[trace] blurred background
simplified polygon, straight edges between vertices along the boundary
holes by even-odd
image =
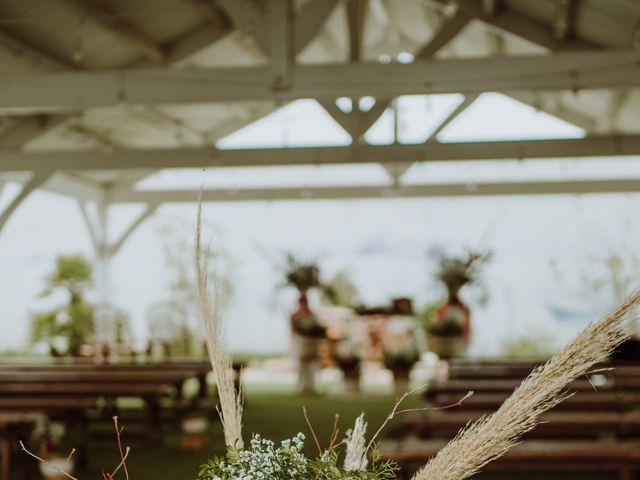
[[[307,429],[300,407],[307,405],[321,434],[328,437],[334,412],[348,424],[365,408],[372,423],[383,421],[396,396],[426,383],[427,387],[407,400],[411,408],[440,408],[474,390],[476,395],[451,415],[422,413],[393,421],[381,446],[384,454],[399,461],[405,478],[468,421],[495,409],[524,376],[587,325],[625,298],[640,280],[640,70],[640,5],[633,1],[523,0],[54,0],[6,0],[0,3],[0,298],[3,320],[0,338],[0,479],[59,476],[21,453],[16,440],[28,438],[32,451],[87,478],[117,460],[111,417],[117,414],[132,436],[131,470],[137,480],[165,475],[196,475],[199,463],[224,449],[198,311],[193,260],[198,197],[203,197],[203,231],[219,312],[227,330],[237,379],[247,391],[246,430],[279,439]],[[527,437],[520,454],[488,470],[482,478],[539,475],[635,479],[640,451],[640,370],[637,326],[630,326],[630,339],[598,373],[577,381],[575,402],[550,414],[549,425]],[[71,447],[79,448],[72,461],[65,460]]]

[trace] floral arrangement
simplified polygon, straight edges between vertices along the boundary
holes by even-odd
[[[303,452],[305,436],[299,432],[294,438],[281,441],[279,445],[256,434],[252,437],[249,448],[241,450],[229,449],[225,457],[216,457],[200,467],[199,478],[211,480],[233,480],[238,479],[249,480],[288,480],[292,479],[303,480],[325,479],[330,480],[390,480],[395,478],[397,468],[393,462],[376,457],[369,471],[361,469],[363,458],[353,458],[353,447],[342,465],[338,461],[339,456],[336,447],[330,447],[314,459],[307,458]],[[357,428],[366,429],[361,417]],[[347,442],[353,435],[353,430],[347,433]],[[362,438],[359,434],[356,438]]]
[[[310,289],[322,287],[321,286],[319,267],[314,263],[305,263],[296,258],[293,254],[289,253],[286,258],[286,267],[285,276],[287,285],[293,286],[298,290],[300,294],[305,295]]]
[[[420,358],[420,350],[415,332],[419,327],[418,323],[413,317],[403,316],[394,316],[389,319],[381,337],[384,363],[386,367],[392,370],[403,369],[409,370]]]
[[[463,255],[459,256],[454,256],[448,255],[441,251],[435,251],[432,253],[437,265],[436,278],[445,285],[449,294],[456,294],[463,286],[471,284],[478,284],[482,268],[491,258],[491,254],[487,252],[475,251],[470,251]]]

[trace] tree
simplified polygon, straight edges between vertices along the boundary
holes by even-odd
[[[62,291],[67,297],[67,302],[59,307],[46,312],[34,313],[31,318],[31,339],[33,343],[44,342],[48,343],[52,352],[68,355],[78,355],[80,346],[88,342],[93,332],[93,321],[94,309],[92,305],[86,302],[84,298],[87,291],[92,285],[92,267],[88,260],[80,254],[60,255],[56,258],[55,270],[46,277],[46,288],[39,296],[48,297]],[[54,345],[55,338],[64,338],[66,342],[66,348],[64,352],[58,352]]]

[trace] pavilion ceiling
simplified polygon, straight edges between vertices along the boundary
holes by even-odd
[[[501,158],[540,158],[600,155],[635,155],[640,153],[640,4],[633,0],[536,0],[297,0],[13,0],[0,3],[0,180],[23,182],[23,193],[0,215],[0,226],[25,197],[36,188],[46,188],[85,200],[109,201],[108,191],[117,191],[121,197],[144,202],[145,196],[136,196],[136,183],[161,168],[275,165],[363,162],[390,163]],[[489,143],[476,146],[438,144],[436,137],[484,91],[498,91],[585,129],[587,138],[569,141]],[[336,149],[281,149],[246,152],[218,151],[215,141],[298,98],[314,98],[353,137],[353,146]],[[424,145],[365,146],[362,136],[401,94],[464,93],[464,100],[446,118]],[[402,195],[401,176],[390,180],[393,190],[329,188],[322,194],[351,198],[372,195]],[[583,186],[564,184],[567,193],[628,190],[637,184],[604,181]],[[376,98],[371,110],[344,112],[335,106],[336,97],[361,97],[366,94]],[[293,194],[258,189],[247,193],[248,199],[289,197]],[[534,182],[521,192],[540,193],[563,190],[561,183],[547,190]],[[405,195],[436,194],[439,190],[426,185]],[[494,185],[482,192],[518,192],[516,184],[502,190]],[[223,192],[211,192],[211,199],[234,199]],[[163,192],[156,192],[154,202],[161,200]],[[176,197],[168,191],[167,201]]]

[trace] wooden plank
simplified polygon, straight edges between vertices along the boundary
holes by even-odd
[[[640,413],[590,412],[560,412],[556,411],[547,413],[541,416],[540,423],[535,429],[527,434],[526,438],[545,438],[552,437],[575,438],[599,438],[606,434],[621,437],[639,436],[640,430]],[[404,433],[413,432],[423,437],[434,436],[453,437],[458,431],[470,422],[476,420],[482,415],[490,412],[452,411],[448,413],[430,413],[408,417],[403,423]]]
[[[33,371],[104,371],[108,372],[119,371],[138,371],[193,370],[200,372],[207,372],[211,370],[211,364],[207,361],[193,360],[195,361],[186,361],[147,363],[96,364],[92,363],[67,363],[15,364],[0,364],[0,372],[11,372],[16,371],[20,372]]]
[[[532,365],[454,365],[449,367],[449,377],[452,379],[492,379],[525,378],[532,370]],[[617,378],[624,377],[633,377],[640,378],[640,365],[625,365],[615,366],[603,365],[594,368],[592,371],[596,374],[600,374]],[[602,369],[608,369],[605,371],[597,371]]]
[[[157,397],[170,394],[171,389],[169,385],[159,385],[155,383],[119,384],[100,383],[40,384],[22,384],[14,383],[12,384],[0,384],[0,395],[44,395],[49,396],[60,395],[64,396],[69,395],[78,395],[114,397]]]
[[[626,411],[640,408],[640,393],[618,392],[580,392],[568,398],[553,409],[555,410],[590,410]],[[471,397],[466,399],[461,407],[456,407],[465,410],[487,410],[492,411],[499,407],[510,394],[509,392],[502,392],[498,393],[476,393]],[[455,394],[447,393],[445,394],[437,394],[430,398],[430,402],[436,406],[450,405],[460,400],[460,394]]]
[[[138,372],[130,371],[115,371],[111,372],[105,371],[49,371],[45,372],[39,371],[15,372],[0,372],[0,384],[3,383],[148,383],[173,384],[197,375],[197,371],[172,371],[142,371]]]
[[[84,396],[48,397],[36,397],[30,396],[24,397],[12,396],[10,397],[0,397],[0,410],[35,410],[48,412],[81,409],[95,408],[97,399],[96,397]]]
[[[625,465],[638,467],[640,463],[640,441],[629,441],[609,442],[546,440],[548,441],[525,441],[511,449],[503,456],[488,465],[487,468],[497,465],[521,465],[541,467],[551,467],[563,464],[581,465],[585,469],[590,469],[595,465],[609,464],[618,466]],[[445,445],[446,441],[436,440],[423,440],[413,438],[399,441],[383,441],[380,448],[380,452],[384,457],[391,458],[402,463],[409,462],[423,463],[438,452]]]
[[[429,397],[435,393],[459,393],[463,394],[469,391],[480,392],[511,392],[520,385],[521,379],[477,380],[456,379],[432,384],[426,391],[426,396]],[[575,381],[568,386],[568,391],[610,391],[618,389],[623,389],[629,391],[640,390],[640,378],[626,377],[619,378],[607,378],[607,383],[594,385],[595,384],[586,379],[580,379]]]
[[[34,422],[38,420],[43,416],[42,412],[25,410],[23,406],[23,409],[9,412],[0,411],[0,428],[5,428],[8,426],[19,424],[26,424]]]

